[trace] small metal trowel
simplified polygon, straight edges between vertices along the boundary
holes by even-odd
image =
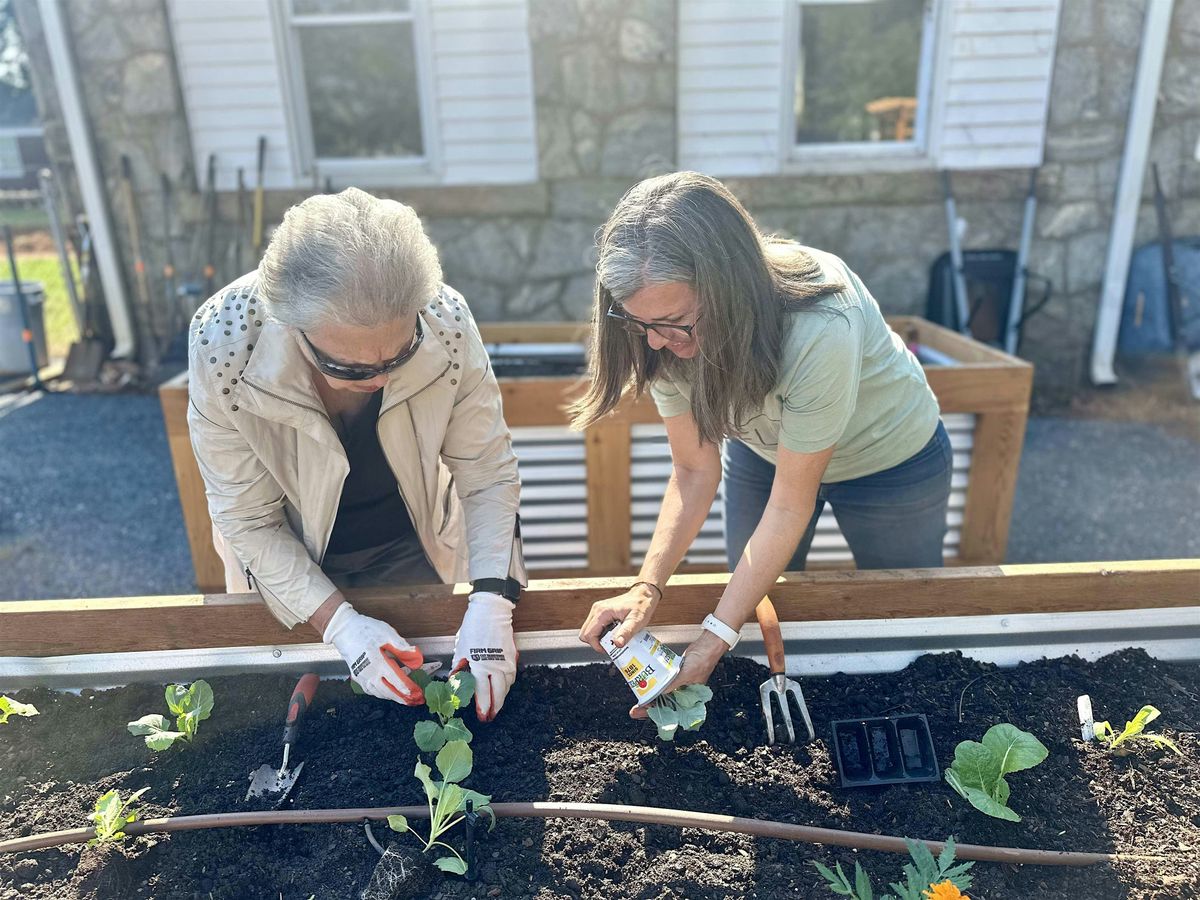
[[[301,677],[291,695],[285,720],[283,756],[281,765],[277,769],[266,763],[250,774],[250,784],[246,797],[247,802],[253,797],[273,799],[276,806],[281,804],[295,783],[303,767],[303,761],[289,770],[290,751],[297,738],[300,721],[312,703],[320,679],[315,673],[308,673]]]

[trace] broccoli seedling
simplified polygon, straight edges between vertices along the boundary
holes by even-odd
[[[992,817],[1019,823],[1021,817],[1008,806],[1010,788],[1003,775],[1037,766],[1048,756],[1048,750],[1036,737],[1008,723],[1002,723],[989,729],[982,742],[964,741],[957,744],[953,765],[945,771],[945,778],[952,788],[979,810]]]
[[[1130,749],[1124,745],[1137,741],[1147,741],[1160,748],[1166,748],[1179,755],[1184,754],[1171,739],[1159,734],[1145,732],[1146,726],[1160,716],[1160,711],[1152,705],[1144,705],[1132,720],[1128,721],[1120,734],[1116,734],[1108,721],[1099,722],[1094,725],[1095,736],[1108,750],[1116,755],[1126,755]]]
[[[681,728],[685,731],[697,731],[706,719],[706,704],[713,696],[711,689],[701,684],[689,684],[656,698],[647,708],[647,713],[657,727],[659,738],[664,741],[673,741],[677,730]]]
[[[95,824],[96,836],[87,842],[89,846],[106,843],[113,843],[126,839],[125,826],[137,820],[141,812],[133,807],[134,802],[150,788],[142,788],[129,796],[125,801],[121,800],[118,789],[111,790],[100,796],[95,803],[94,811],[88,817]]]
[[[189,686],[178,684],[168,685],[165,692],[166,703],[171,713],[175,714],[175,730],[171,730],[169,720],[161,714],[149,714],[127,724],[128,731],[132,734],[144,737],[147,747],[157,751],[166,750],[178,742],[190,743],[197,733],[200,722],[210,717],[214,702],[212,689],[205,680],[197,680]]]
[[[35,716],[40,714],[38,710],[31,704],[27,704],[19,702],[7,696],[0,695],[0,724],[6,724],[10,716],[14,715],[18,716],[27,717]]]

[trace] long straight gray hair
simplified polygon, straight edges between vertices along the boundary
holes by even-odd
[[[644,180],[626,192],[600,233],[586,393],[569,408],[574,428],[585,428],[613,410],[627,392],[639,397],[649,384],[664,374],[690,383],[692,412],[702,440],[715,443],[739,430],[736,423],[748,421],[778,381],[782,347],[790,314],[843,287],[823,280],[818,262],[794,242],[763,235],[743,206],[719,180],[696,172],[681,172]],[[631,334],[605,315],[611,304],[625,301],[646,286],[687,283],[697,295],[701,317],[695,330],[700,350],[691,360],[651,349],[643,336]]]

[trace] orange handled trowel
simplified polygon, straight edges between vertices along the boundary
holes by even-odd
[[[247,801],[254,797],[273,799],[276,806],[282,803],[295,783],[303,767],[303,761],[289,770],[290,751],[297,738],[300,721],[312,703],[320,679],[315,673],[308,673],[301,677],[291,695],[285,720],[283,760],[278,769],[266,763],[250,774],[250,784],[246,797]]]

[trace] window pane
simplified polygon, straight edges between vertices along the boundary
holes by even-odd
[[[876,0],[835,4],[801,5],[800,42],[796,78],[795,113],[797,143],[912,141],[918,101],[917,94],[926,0]]]
[[[17,137],[8,135],[0,135],[0,174],[9,177],[22,177],[25,173]]]
[[[366,158],[420,156],[424,154],[412,24],[403,22],[371,25],[304,27],[298,29],[315,151],[317,158]]]
[[[411,3],[407,0],[292,0],[294,14],[300,15],[323,14],[400,12],[406,13],[411,11]]]

